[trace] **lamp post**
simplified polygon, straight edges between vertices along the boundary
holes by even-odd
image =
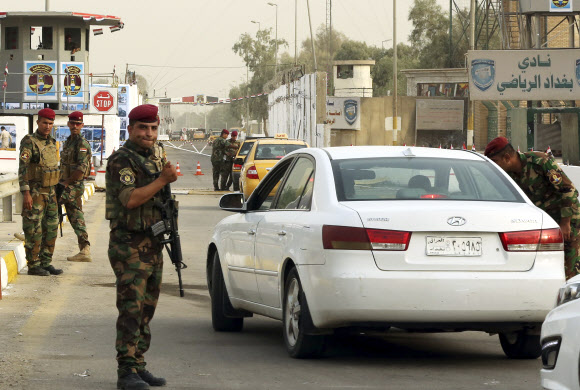
[[[274,3],[270,2],[266,3],[271,6],[275,6],[276,7],[275,12],[276,17],[275,20],[275,39],[276,43],[275,56],[275,74],[277,74],[278,62],[277,56],[278,50],[277,31],[277,9],[278,5]]]
[[[397,97],[398,93],[397,88],[397,49],[396,26],[396,0],[393,0],[393,84],[394,82],[393,88],[394,92],[393,101],[393,145],[397,145],[398,116],[397,107]]]
[[[252,20],[251,23],[258,24],[258,31],[262,30],[261,29],[261,26],[259,21],[256,21]]]
[[[383,51],[384,49],[384,43],[390,41],[392,41],[392,39],[385,39],[387,40],[383,40],[381,43]]]

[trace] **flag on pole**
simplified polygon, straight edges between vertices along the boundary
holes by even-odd
[[[116,25],[114,26],[110,26],[110,30],[111,32],[115,32],[119,31],[122,27],[121,25]]]
[[[475,144],[472,144],[472,149],[470,150],[475,151],[476,151]]]
[[[98,35],[102,35],[103,33],[103,29],[101,28],[97,28],[93,30],[93,34],[96,36]]]

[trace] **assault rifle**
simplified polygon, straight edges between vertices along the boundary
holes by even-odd
[[[65,215],[67,215],[68,214],[62,212],[62,205],[60,202],[61,197],[63,193],[66,188],[63,184],[59,183],[55,186],[56,199],[57,203],[58,216],[60,231],[60,236],[63,237],[62,229],[63,219]]]
[[[184,297],[184,293],[181,270],[188,267],[183,263],[180,237],[178,231],[178,213],[177,202],[171,194],[170,184],[167,184],[161,191],[161,201],[156,201],[155,205],[160,209],[162,217],[162,221],[158,222],[151,227],[154,236],[162,235],[161,243],[164,244],[172,263],[175,267],[178,277],[180,297]]]

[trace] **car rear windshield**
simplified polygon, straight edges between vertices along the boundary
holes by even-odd
[[[339,201],[374,200],[407,200],[411,199],[430,200],[457,200],[480,201],[525,202],[510,182],[490,162],[458,159],[424,158],[414,157],[412,158],[372,158],[341,160],[333,160],[333,169],[337,194]]]
[[[254,159],[257,160],[278,160],[282,158],[287,154],[291,152],[305,147],[305,144],[258,144]]]
[[[255,141],[249,141],[251,142],[245,141],[241,146],[239,151],[237,155],[240,156],[245,156],[248,154],[252,147]]]

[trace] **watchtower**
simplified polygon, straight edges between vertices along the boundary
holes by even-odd
[[[119,31],[123,26],[120,18],[115,16],[70,12],[48,12],[0,12],[1,37],[0,44],[0,65],[6,65],[6,74],[0,97],[4,111],[29,113],[43,107],[50,107],[56,111],[69,110],[74,102],[74,109],[85,109],[89,101],[89,59],[91,35],[103,35],[103,26],[108,26],[111,32]]]

